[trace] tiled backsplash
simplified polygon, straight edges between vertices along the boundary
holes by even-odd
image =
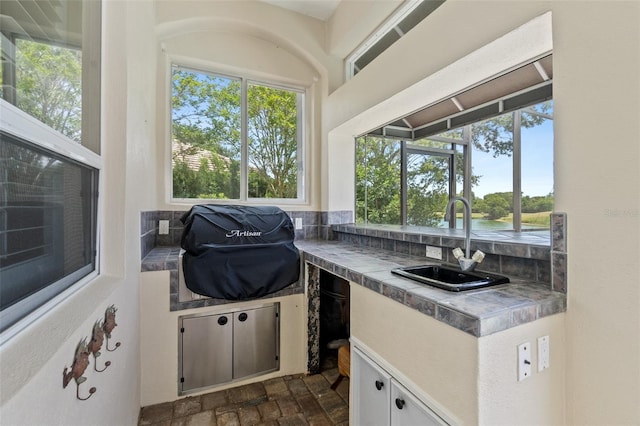
[[[566,238],[567,218],[565,213],[552,213],[550,236],[541,237],[539,233],[486,233],[474,231],[472,239],[472,250],[481,249],[486,255],[482,265],[482,269],[535,281],[549,283],[554,291],[567,293],[567,242]],[[450,249],[460,246],[463,242],[462,237],[449,235],[448,230],[429,229],[418,232],[408,232],[404,230],[385,229],[385,227],[366,227],[354,225],[352,211],[316,212],[303,211],[299,212],[287,212],[295,224],[296,218],[302,218],[303,228],[294,232],[296,240],[314,239],[347,241],[353,244],[388,250],[400,253],[424,256],[427,245],[441,247],[444,262],[456,263]],[[175,247],[179,246],[183,228],[180,218],[185,211],[141,211],[141,258],[145,257],[154,247],[160,246]],[[169,220],[169,235],[158,235],[158,220]]]
[[[146,211],[141,213],[141,258],[144,258],[155,246],[179,246],[184,224],[179,220],[186,211]],[[295,231],[295,240],[310,239],[333,239],[331,225],[353,222],[353,216],[351,211],[318,212],[312,211],[294,211],[287,213],[295,224],[296,217],[302,219],[302,229]],[[169,220],[169,235],[160,235],[158,231],[159,220]]]
[[[155,246],[179,246],[183,228],[183,224],[180,220],[181,216],[186,212],[182,211],[147,211],[141,213],[141,255],[143,259]],[[159,220],[169,220],[169,233],[165,235],[159,235]]]
[[[566,213],[553,213],[551,218],[552,228],[550,233],[528,232],[521,233],[485,231],[473,231],[471,246],[472,252],[480,249],[486,255],[480,269],[490,272],[499,273],[537,282],[550,283],[552,290],[566,293]],[[450,230],[445,229],[423,228],[414,233],[412,228],[405,228],[397,226],[358,226],[351,223],[333,226],[334,239],[366,247],[379,248],[399,253],[421,256],[425,256],[427,245],[442,248],[442,262],[457,263],[450,249],[464,246],[464,237],[457,235],[452,235]]]

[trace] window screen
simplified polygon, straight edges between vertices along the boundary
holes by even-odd
[[[1,133],[0,155],[0,305],[2,312],[2,329],[8,327],[32,309],[47,301],[54,294],[68,287],[78,279],[95,269],[95,230],[97,186],[97,170],[74,162],[61,156],[36,147],[5,133]]]

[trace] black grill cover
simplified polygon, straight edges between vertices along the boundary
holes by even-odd
[[[299,280],[300,269],[300,254],[294,243],[294,229],[290,217],[279,208],[268,206],[260,207],[223,205],[197,205],[180,217],[184,227],[180,246],[187,252],[183,254],[183,269],[186,286],[195,293],[212,297],[235,300],[259,297],[275,292]]]

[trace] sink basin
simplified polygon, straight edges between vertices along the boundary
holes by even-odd
[[[451,291],[461,291],[468,290],[500,284],[509,283],[509,278],[503,276],[476,271],[472,272],[465,272],[455,268],[441,265],[423,265],[421,266],[404,267],[391,270],[392,273],[398,275],[411,279],[415,281]]]

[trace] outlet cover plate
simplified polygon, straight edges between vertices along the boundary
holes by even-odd
[[[442,248],[440,247],[426,245],[426,257],[433,258],[433,259],[442,260]]]
[[[159,228],[158,233],[161,235],[168,235],[169,233],[169,220],[159,220]]]
[[[518,345],[518,381],[522,381],[531,376],[531,347],[530,342],[526,342]]]
[[[538,371],[540,372],[550,367],[550,342],[549,336],[543,336],[538,338]]]

